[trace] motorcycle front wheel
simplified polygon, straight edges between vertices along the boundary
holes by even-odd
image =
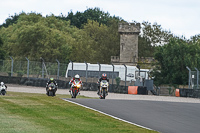
[[[75,90],[74,93],[74,97],[72,98],[76,98],[77,94],[77,90]]]
[[[49,91],[49,96],[53,96],[53,92],[51,91]]]
[[[1,94],[4,95],[6,94],[6,91],[2,91]]]
[[[6,94],[6,91],[3,91],[1,92],[3,96],[4,95]]]
[[[101,99],[105,99],[106,93],[105,89],[103,89],[103,98]]]

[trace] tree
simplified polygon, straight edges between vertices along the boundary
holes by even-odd
[[[87,22],[88,24],[88,20],[93,20],[99,23],[99,25],[103,24],[109,26],[109,21],[114,20],[122,21],[124,20],[118,17],[113,16],[109,16],[111,15],[107,12],[101,11],[100,9],[96,7],[96,8],[92,9],[94,8],[89,8],[83,12],[81,12],[77,11],[75,15],[72,11],[70,12],[69,12],[67,17],[62,14],[59,16],[56,17],[63,20],[70,21],[71,23],[71,25],[76,26],[78,28],[83,28],[83,27]]]
[[[168,43],[170,39],[171,37],[172,39],[173,35],[170,31],[163,30],[160,24],[159,26],[156,22],[152,25],[151,23],[147,22],[144,21],[142,24],[142,32],[141,36],[145,38],[146,39],[152,43],[150,44],[155,46],[162,45],[163,45]]]
[[[1,60],[5,59],[6,53],[2,48],[3,46],[3,42],[0,36],[0,59],[3,59]]]
[[[118,53],[119,46],[119,42],[118,38],[119,38],[117,30],[114,31],[105,25],[101,24],[100,26],[98,22],[90,20],[89,20],[88,19],[88,23],[84,25],[83,29],[78,32],[80,33],[77,33],[76,38],[75,38],[77,42],[76,45],[73,46],[72,50],[73,52],[76,56],[73,56],[73,53],[71,59],[72,58],[77,61],[82,61],[84,60],[88,62],[93,63],[99,62],[100,63],[110,63],[111,57],[113,55],[119,54]]]
[[[9,26],[17,23],[17,21],[20,15],[25,14],[24,12],[20,13],[19,15],[15,13],[15,15],[9,16],[10,17],[5,20],[6,22],[1,25],[0,24],[0,28],[3,27],[7,28]]]
[[[9,55],[10,55],[16,58],[22,58],[27,57],[32,60],[37,60],[41,57],[42,57],[47,61],[51,61],[57,59],[63,62],[65,62],[69,58],[71,46],[73,45],[74,41],[70,33],[71,31],[76,30],[71,27],[69,22],[56,19],[53,15],[51,17],[45,18],[40,15],[40,14],[31,13],[29,14],[20,15],[17,24],[11,25],[7,28],[3,28],[1,29],[2,35],[2,37],[5,41],[5,48],[9,51]]]
[[[185,40],[178,38],[174,38],[170,39],[169,43],[163,46],[157,46],[154,58],[158,61],[157,62],[153,71],[152,74],[155,77],[154,82],[157,85],[163,84],[180,85],[186,85],[188,80],[188,71],[185,66],[187,66],[191,68],[198,67],[196,68],[200,67],[199,63],[200,59],[200,45],[195,43],[190,43],[190,44]]]
[[[193,43],[199,43],[200,45],[200,34],[197,35],[193,36],[192,35],[190,42]]]
[[[139,35],[138,42],[138,51],[139,57],[153,57],[156,45],[157,46],[167,44],[169,42],[170,38],[173,38],[173,36],[171,32],[169,31],[163,30],[161,26],[156,23],[152,24],[149,22],[143,21],[145,22],[141,23],[141,34]]]
[[[138,36],[138,56],[141,57],[153,57],[154,53],[155,46],[151,45],[151,43],[147,38],[140,36]]]

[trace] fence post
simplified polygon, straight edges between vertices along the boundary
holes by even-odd
[[[42,61],[42,78],[44,78],[44,60],[41,56],[40,58]]]
[[[88,66],[87,62],[84,61],[84,62],[86,65],[86,84],[87,82],[87,74]]]
[[[69,60],[72,64],[72,76],[71,77],[75,76],[74,75],[73,70],[73,62],[70,60]]]
[[[59,81],[59,71],[60,67],[60,63],[56,58],[56,60],[58,64],[58,69],[57,74],[57,78]]]
[[[26,57],[25,57],[28,62],[27,65],[27,78],[29,78],[29,59]]]
[[[97,63],[99,66],[99,79],[101,77],[100,74],[101,69],[101,65],[98,61]]]
[[[112,80],[112,91],[113,89],[113,81],[114,69],[114,64],[111,64],[113,67]]]
[[[10,57],[12,61],[11,66],[11,78],[13,75],[13,59],[10,55],[9,57]]]
[[[127,71],[127,67],[124,63],[123,65],[125,66],[125,90],[126,88],[126,81]]]
[[[189,86],[188,84],[189,88],[190,90],[190,85],[191,75],[191,71],[189,67],[187,65],[186,67],[189,71]]]
[[[199,81],[199,72],[197,68],[195,66],[195,70],[197,71],[197,90],[199,85],[198,79]]]

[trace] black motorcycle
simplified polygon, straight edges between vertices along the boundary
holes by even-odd
[[[57,92],[57,88],[54,83],[50,83],[47,87],[46,89],[48,97],[49,96],[55,96],[56,90]]]

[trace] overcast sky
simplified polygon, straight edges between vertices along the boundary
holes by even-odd
[[[130,22],[135,21],[139,22],[148,21],[152,23],[156,22],[161,25],[164,30],[169,30],[176,35],[180,36],[182,35],[189,39],[190,37],[200,33],[200,0],[0,0],[0,24],[3,24],[7,18],[11,15],[18,14],[22,12],[28,13],[33,12],[40,13],[44,16],[52,14],[57,15],[63,14],[66,15],[72,10],[75,14],[78,11],[83,12],[89,8],[93,8],[97,7],[101,9],[101,10],[105,12],[109,12],[111,16],[118,16],[126,21]]]

